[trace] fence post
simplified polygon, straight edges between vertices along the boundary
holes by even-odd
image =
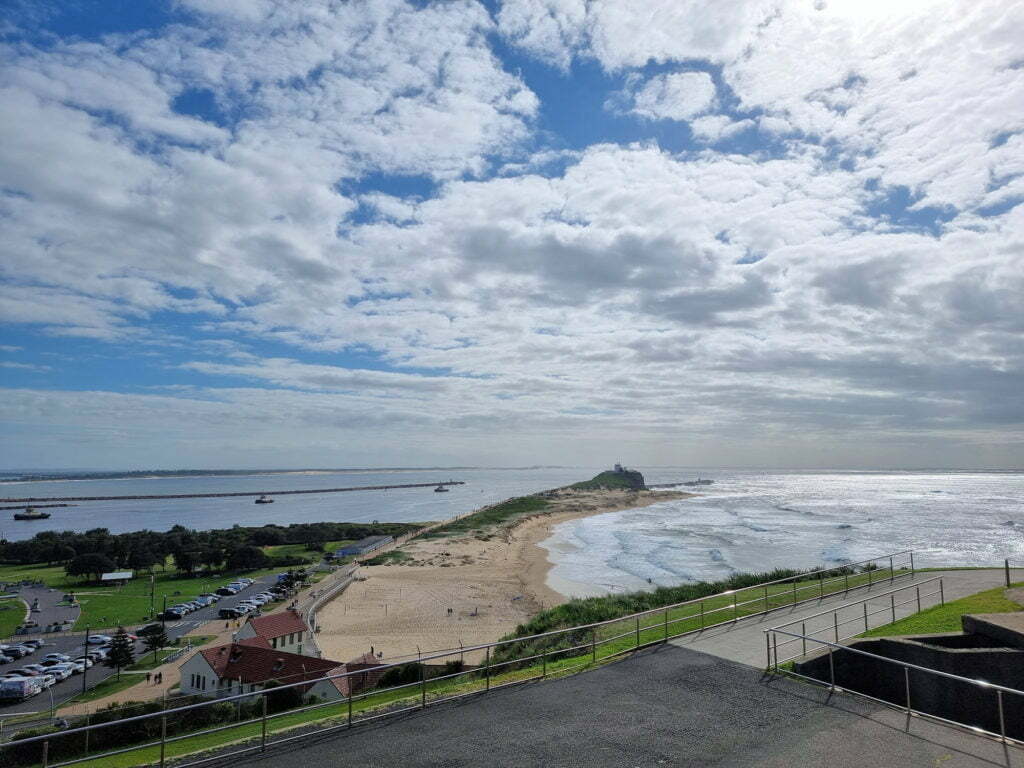
[[[910,568],[912,579],[912,581],[915,576],[914,554],[912,550],[909,554],[910,560]]]
[[[1008,589],[1011,585],[1009,560],[1008,558],[1004,560],[1005,584]]]
[[[1004,710],[1002,691],[997,689],[997,699],[1001,739],[1005,749],[1007,741]]]
[[[906,709],[908,720],[908,726],[909,724],[909,719],[911,715],[911,705],[910,688],[909,667],[904,666],[905,686],[905,697]]]
[[[734,592],[734,600],[733,604],[734,612],[734,622],[738,620],[738,592]]]
[[[940,593],[940,604],[943,605],[945,604],[944,599],[944,588],[943,581],[940,577],[939,583]]]
[[[894,624],[896,620],[895,603],[895,595],[890,595],[891,608],[892,616],[892,621]]]
[[[636,618],[636,647],[639,648],[640,646],[640,620],[638,615]]]
[[[161,732],[160,755],[160,760],[159,762],[160,768],[164,768],[165,764],[166,739],[167,725],[166,716],[162,716],[161,721]]]
[[[703,600],[699,603],[700,607],[700,629],[703,630],[704,628],[704,604]]]
[[[348,700],[348,713],[347,724],[350,729],[353,723],[353,711],[352,680],[348,680],[349,685]]]
[[[838,618],[838,611],[833,612],[834,624],[834,628],[835,642],[838,643],[839,641]]]
[[[894,562],[893,557],[889,557],[890,571],[890,583],[893,583],[894,579]]]
[[[592,663],[596,663],[596,628],[592,628],[592,635],[591,639],[592,651]]]
[[[771,640],[768,631],[765,631],[766,649],[766,671],[771,669]]]
[[[664,613],[664,638],[667,643],[669,633],[668,626],[668,609],[666,606]]]
[[[45,740],[43,743],[42,752],[42,768],[48,768],[48,762],[49,740]]]
[[[914,589],[916,589],[916,593],[917,611],[921,612],[922,609],[921,604],[920,587],[918,586]]]
[[[801,630],[802,652],[802,656],[806,656],[807,652],[806,643],[806,622],[801,622]]]
[[[490,686],[490,660],[491,650],[489,645],[486,649],[485,670],[485,690],[489,690]]]
[[[836,685],[835,684],[835,676],[833,654],[833,648],[830,644],[829,649],[829,656],[830,678],[830,692],[834,693]]]
[[[868,575],[868,581],[869,589],[872,585],[872,571],[874,570],[869,568],[867,571]]]
[[[764,588],[764,612],[768,613],[768,589],[767,584]]]
[[[773,652],[775,661],[774,668],[776,673],[778,673],[778,663],[777,640],[777,634],[773,632],[772,635],[773,639],[772,643],[773,647]]]
[[[547,652],[546,650],[542,652],[542,677],[546,678],[547,656]]]
[[[421,688],[421,709],[425,709],[426,703],[426,688],[425,667],[421,661],[420,666]]]
[[[792,589],[793,595],[793,604],[795,605],[797,601],[797,589],[796,580],[794,579],[792,583],[793,591]]]
[[[267,697],[265,694],[261,696],[262,705],[261,726],[261,744],[260,751],[265,753],[267,730]]]

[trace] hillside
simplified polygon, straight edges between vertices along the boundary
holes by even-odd
[[[584,490],[616,489],[635,490],[645,490],[645,484],[644,477],[639,471],[626,469],[620,472],[612,471],[606,471],[599,474],[590,480],[568,486],[573,489]]]

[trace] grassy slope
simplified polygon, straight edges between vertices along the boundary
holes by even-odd
[[[486,508],[424,534],[424,538],[436,538],[467,533],[473,531],[480,531],[509,523],[520,517],[545,510],[550,504],[540,496],[532,495],[512,499]]]
[[[627,470],[626,472],[618,473],[611,471],[602,472],[590,480],[576,483],[569,487],[579,490],[620,489],[631,490],[640,490],[644,487],[642,474],[635,471]]]
[[[1005,587],[998,587],[927,609],[919,613],[862,634],[860,637],[880,637],[915,634],[925,634],[962,631],[961,617],[965,614],[978,613],[1003,613],[1023,611],[1023,607],[1004,597]]]

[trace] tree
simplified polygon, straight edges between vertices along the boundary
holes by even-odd
[[[157,652],[164,647],[168,646],[170,642],[163,628],[157,624],[157,628],[143,636],[143,644],[147,651],[153,652],[153,658],[154,664],[157,660]]]
[[[250,537],[250,544],[257,546],[270,546],[285,544],[285,537],[282,531],[276,527],[266,526],[253,531]]]
[[[108,655],[104,662],[106,666],[117,669],[117,677],[119,678],[121,668],[131,665],[134,661],[134,649],[133,642],[128,636],[126,630],[119,626],[111,641],[111,647]]]
[[[148,549],[136,549],[130,553],[127,560],[128,566],[135,570],[146,570],[151,571],[153,566],[159,562],[159,558],[154,553]]]
[[[230,554],[227,564],[229,570],[235,570],[239,571],[248,570],[252,570],[265,567],[269,564],[269,559],[261,549],[251,546],[244,546],[238,548]]]
[[[89,553],[76,556],[65,566],[66,573],[70,576],[93,576],[98,581],[103,573],[110,572],[116,569],[115,563],[110,558],[98,553]]]
[[[196,553],[188,550],[179,550],[174,552],[174,559],[178,571],[191,575],[198,564],[197,561]]]

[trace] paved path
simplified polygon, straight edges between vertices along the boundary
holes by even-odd
[[[901,587],[905,588],[896,595],[896,602],[914,600],[912,604],[896,608],[897,619],[916,613],[916,592],[912,586],[941,575],[946,602],[985,590],[1005,585],[1004,570],[1000,569],[937,571],[918,572],[912,577],[897,578],[893,583],[887,581],[865,588],[851,590],[846,596],[840,594],[794,607],[776,610],[764,616],[755,616],[719,626],[672,641],[676,645],[695,649],[717,656],[761,668],[766,666],[766,646],[764,629],[802,620],[826,610],[839,609],[840,635],[848,637],[863,631],[863,608],[858,601]],[[871,628],[892,622],[890,596],[873,598],[868,605],[870,613],[879,613],[869,618]],[[807,622],[808,632],[818,631],[817,636],[830,641],[835,638],[830,632],[833,625],[832,615]],[[939,595],[922,598],[922,608],[939,604]],[[1024,580],[1024,569],[1012,569],[1010,578],[1015,582]],[[922,595],[935,591],[937,587],[935,582],[921,586]],[[782,648],[779,652],[780,661],[798,650],[794,643],[787,654]],[[799,623],[788,631],[801,632]]]
[[[1006,765],[1001,747],[990,741],[915,719],[908,734],[901,714],[851,697],[827,697],[827,691],[788,680],[765,678],[753,668],[668,644],[594,670],[563,679],[507,689],[346,731],[313,733],[307,738],[269,749],[265,755],[238,759],[225,757],[210,764],[235,768],[268,768],[301,765],[305,768],[332,768],[342,765],[364,768],[446,768],[543,766],[547,768],[665,768],[714,765],[720,768],[879,768],[883,766],[976,768]],[[1012,751],[1013,766],[1024,766],[1024,753]]]

